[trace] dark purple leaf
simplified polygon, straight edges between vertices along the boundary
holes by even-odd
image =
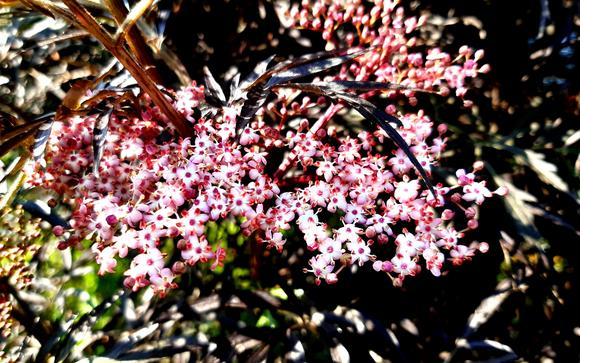
[[[226,104],[226,99],[222,89],[218,82],[214,78],[207,66],[203,67],[204,77],[206,87],[206,91],[205,93],[207,101],[211,103],[216,105],[223,106]]]
[[[93,152],[94,158],[93,171],[97,176],[100,161],[104,150],[107,133],[110,119],[112,115],[112,109],[105,112],[98,117],[94,126],[93,135]]]
[[[33,148],[33,157],[35,161],[42,164],[42,166],[45,166],[45,162],[42,160],[44,159],[47,142],[52,131],[52,127],[55,120],[53,116],[45,122],[41,124],[35,136]]]

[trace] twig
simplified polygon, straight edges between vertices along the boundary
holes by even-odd
[[[75,0],[62,0],[71,12],[69,12],[55,4],[48,5],[49,2],[45,0],[23,0],[24,3],[37,10],[46,6],[54,12],[73,24],[87,31],[93,36],[112,54],[118,59],[129,72],[143,90],[149,95],[152,100],[161,110],[165,115],[167,119],[177,130],[184,137],[189,137],[193,135],[193,129],[183,115],[179,113],[158,88],[152,79],[150,78],[147,70],[143,69],[132,54],[125,48],[116,46],[111,36],[94,18],[84,7]]]
[[[121,0],[107,0],[106,4],[116,21],[119,28],[127,43],[143,68],[148,72],[150,77],[156,82],[160,83],[160,76],[154,64],[154,60],[148,49],[148,47],[141,33],[134,23],[125,26],[124,22],[127,18],[127,9]],[[117,40],[116,44],[118,45],[121,41]]]

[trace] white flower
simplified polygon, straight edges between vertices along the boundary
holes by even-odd
[[[358,264],[361,266],[366,262],[370,260],[371,255],[370,254],[370,247],[366,245],[363,241],[355,241],[353,242],[348,242],[346,245],[351,253],[352,263],[358,261]]]
[[[465,185],[463,188],[463,194],[462,198],[467,201],[474,201],[479,205],[481,205],[485,199],[491,197],[492,193],[487,189],[485,181],[481,182],[474,182],[469,185]]]
[[[345,250],[342,247],[341,241],[332,239],[327,237],[324,242],[320,244],[319,249],[323,256],[330,261],[339,260],[341,256]]]

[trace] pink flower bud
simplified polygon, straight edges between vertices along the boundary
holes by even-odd
[[[109,225],[113,226],[117,224],[118,222],[118,218],[114,215],[110,215],[106,217],[106,221]]]
[[[474,55],[475,62],[476,61],[477,61],[483,58],[484,56],[484,50],[477,50]]]
[[[138,223],[143,219],[143,217],[142,213],[138,210],[134,208],[127,216],[126,218],[127,222],[130,226],[133,226]]]
[[[334,273],[330,273],[326,275],[326,282],[329,284],[334,284],[338,282],[338,279],[337,274]]]
[[[479,72],[482,73],[489,73],[491,70],[491,66],[488,64],[486,64],[484,65],[479,68]]]
[[[53,234],[58,237],[62,236],[64,233],[64,227],[57,225],[58,226],[54,226],[52,230]]]
[[[478,248],[481,253],[487,253],[489,250],[489,244],[485,242],[480,242],[479,244],[479,248]]]
[[[440,136],[446,133],[448,129],[448,126],[445,124],[440,124],[439,126],[438,124],[437,130],[440,135]]]
[[[392,272],[394,268],[393,263],[389,261],[384,261],[382,266],[382,270],[385,272]]]
[[[383,262],[379,260],[378,260],[373,263],[373,269],[378,272],[382,270],[383,264]]]
[[[502,186],[498,188],[494,193],[500,196],[504,196],[508,195],[509,191],[505,186]]]
[[[125,278],[123,283],[126,288],[132,289],[134,286],[136,281],[135,279],[131,277],[126,277],[128,278]]]
[[[172,268],[173,273],[179,275],[185,272],[186,268],[185,264],[183,262],[179,261],[175,262]]]
[[[478,226],[478,221],[475,219],[470,219],[467,224],[468,228],[472,229],[476,229]]]
[[[474,172],[475,171],[479,171],[483,169],[485,164],[481,161],[476,161],[473,165]]]
[[[452,210],[449,209],[445,209],[442,213],[441,218],[442,216],[442,219],[447,221],[453,219],[455,214]]]
[[[376,232],[374,228],[371,226],[366,229],[365,234],[368,238],[374,238],[376,236]]]

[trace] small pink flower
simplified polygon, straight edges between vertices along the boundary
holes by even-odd
[[[481,182],[474,182],[469,185],[463,187],[463,193],[462,199],[469,201],[474,201],[479,205],[481,205],[485,199],[491,197],[492,193],[487,189],[485,185],[486,185],[485,181]]]
[[[348,242],[346,245],[351,253],[352,263],[358,261],[359,266],[362,266],[366,262],[370,260],[372,256],[370,253],[371,251],[370,247],[365,244],[364,242],[360,241],[356,241],[354,242]]]

